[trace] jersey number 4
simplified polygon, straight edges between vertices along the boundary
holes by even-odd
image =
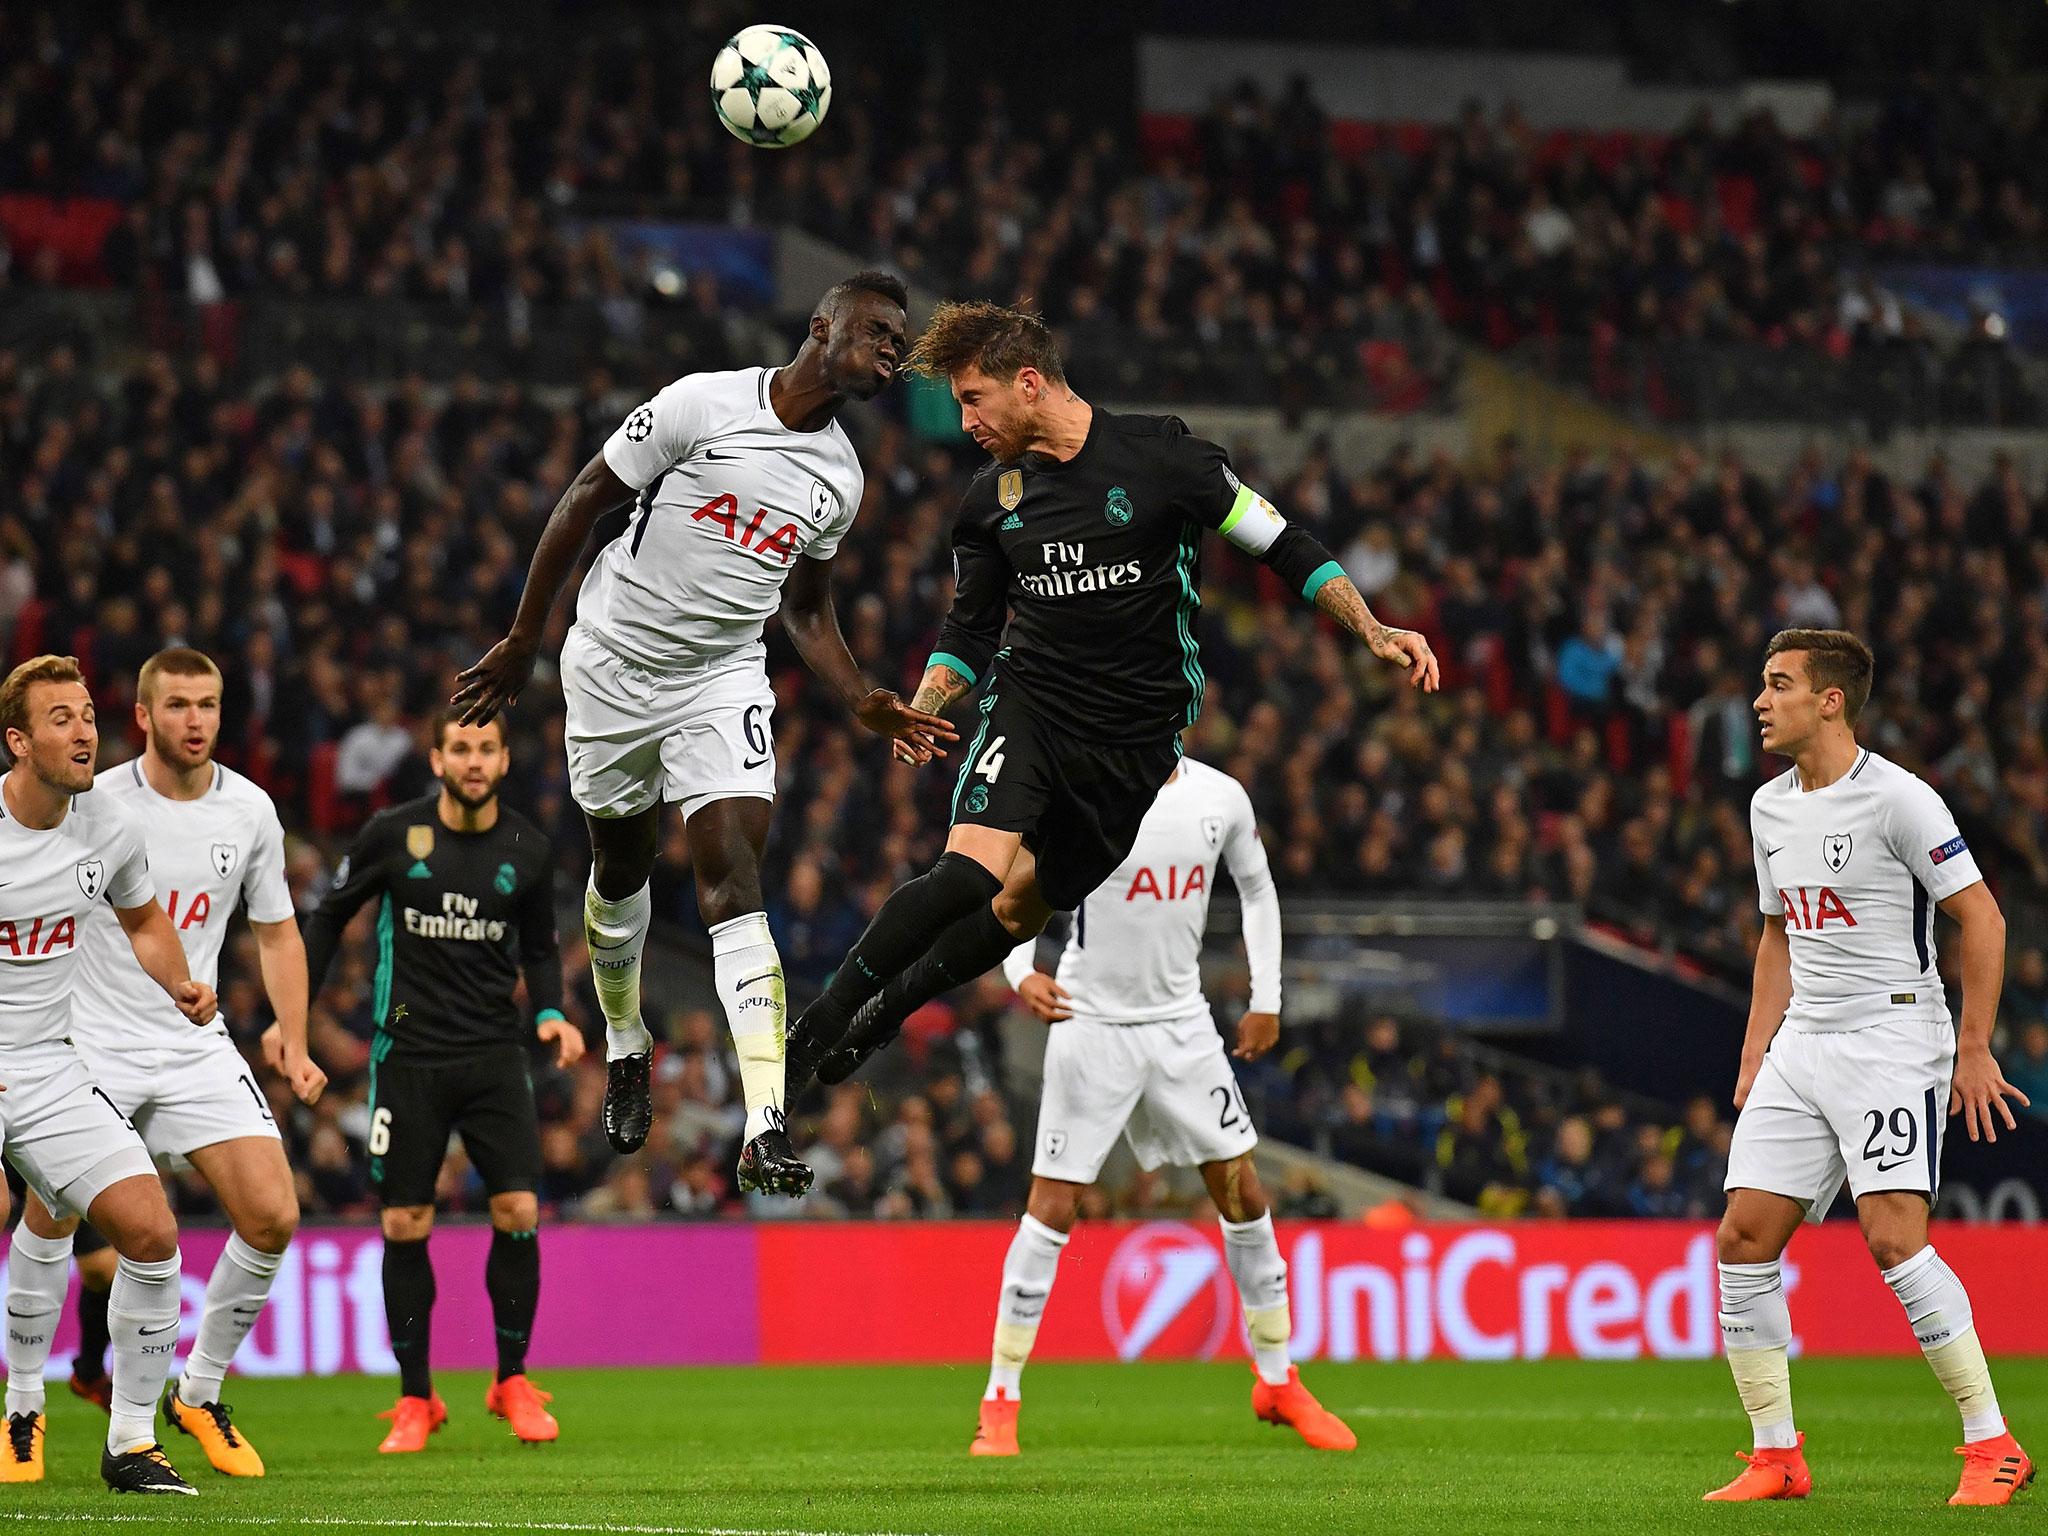
[[[992,784],[997,780],[1005,761],[1003,749],[1007,739],[1006,735],[999,735],[989,744],[972,771],[976,775],[984,777]]]

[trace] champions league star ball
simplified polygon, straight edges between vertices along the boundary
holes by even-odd
[[[830,71],[821,53],[806,37],[788,28],[767,24],[747,27],[731,38],[715,57],[710,83],[718,119],[734,136],[757,148],[788,148],[809,137],[825,117],[831,97]]]

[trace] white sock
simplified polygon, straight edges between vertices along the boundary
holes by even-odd
[[[1740,1397],[1752,1423],[1755,1449],[1791,1449],[1799,1444],[1791,1407],[1789,1352],[1792,1330],[1780,1263],[1774,1259],[1764,1264],[1719,1264],[1720,1322],[1725,1349]]]
[[[1902,1305],[1932,1371],[1959,1406],[1966,1443],[1996,1437],[2005,1431],[2005,1423],[1991,1382],[1988,1365],[1974,1328],[1973,1313],[1967,1292],[1952,1270],[1930,1244],[1897,1266],[1881,1272]]]
[[[46,1402],[44,1371],[69,1287],[72,1238],[41,1238],[20,1224],[12,1236],[7,1265],[7,1382],[5,1408],[7,1415],[44,1412]]]
[[[176,1251],[168,1260],[140,1263],[121,1256],[109,1297],[109,1331],[112,1342],[112,1415],[107,1438],[107,1447],[117,1455],[156,1441],[155,1422],[158,1401],[173,1364],[179,1340],[181,1309],[180,1256]]]
[[[219,1401],[228,1367],[244,1338],[252,1329],[268,1297],[284,1255],[266,1253],[246,1243],[238,1233],[232,1233],[210,1278],[196,1337],[179,1385],[179,1398],[193,1407]]]
[[[1013,1400],[1021,1399],[1021,1372],[1029,1356],[1056,1275],[1060,1256],[1069,1238],[1027,1214],[1023,1216],[1004,1263],[989,1381],[984,1396],[993,1399],[1001,1392]]]
[[[767,1130],[784,1128],[786,999],[782,966],[765,914],[755,911],[710,928],[713,947],[715,984],[733,1037],[747,1110],[743,1145]]]
[[[1284,1385],[1289,1379],[1291,1320],[1287,1287],[1288,1268],[1280,1252],[1269,1212],[1250,1222],[1234,1223],[1219,1217],[1226,1261],[1238,1291],[1260,1379],[1270,1385]]]
[[[640,967],[651,915],[651,896],[648,884],[620,901],[607,901],[598,894],[593,878],[587,888],[584,915],[586,942],[590,951],[593,986],[607,1022],[607,1060],[650,1052],[653,1040],[641,1015]]]

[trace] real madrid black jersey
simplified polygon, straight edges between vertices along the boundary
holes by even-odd
[[[1005,695],[1025,699],[1034,712],[1099,744],[1134,745],[1169,738],[1198,717],[1203,687],[1198,632],[1201,533],[1217,529],[1265,562],[1307,598],[1340,570],[1314,538],[1285,524],[1269,503],[1238,481],[1221,447],[1191,435],[1176,416],[1115,415],[1096,407],[1082,449],[1066,462],[1034,452],[981,470],[964,497],[954,534],[957,592],[932,659],[979,683],[999,670]]]
[[[561,1008],[563,985],[553,901],[553,860],[549,840],[522,816],[501,804],[492,828],[471,834],[450,829],[439,819],[437,794],[388,809],[374,816],[357,835],[306,931],[310,984],[316,996],[346,925],[367,902],[378,901],[372,1009],[377,1060],[391,1054],[447,1060],[486,1045],[528,1040],[534,1014]],[[523,972],[529,1006],[523,1013],[514,996]]]

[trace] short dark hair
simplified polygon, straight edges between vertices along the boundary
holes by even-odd
[[[463,709],[449,705],[438,709],[430,721],[431,745],[438,750],[443,745],[447,729],[460,722]],[[509,744],[509,731],[506,714],[501,710],[493,716],[493,721],[498,727],[502,744]]]
[[[814,311],[814,315],[831,316],[843,302],[857,294],[873,294],[889,300],[899,308],[907,310],[909,297],[907,288],[903,281],[891,273],[877,269],[866,269],[850,276],[835,284],[822,295]]]
[[[1788,651],[1805,652],[1809,685],[1817,692],[1839,687],[1845,695],[1845,719],[1853,727],[1867,702],[1874,678],[1874,657],[1869,647],[1855,634],[1839,629],[1794,628],[1777,632],[1766,647],[1766,660]]]
[[[929,377],[948,378],[969,367],[975,367],[1001,383],[1008,383],[1026,366],[1034,369],[1051,382],[1065,382],[1064,369],[1054,337],[1041,316],[1025,305],[1007,307],[984,301],[952,302],[939,303],[926,329],[913,346],[906,366],[908,371]]]
[[[84,675],[76,656],[44,654],[26,660],[12,670],[0,684],[0,745],[4,745],[5,731],[18,730],[28,734],[31,726],[28,699],[29,689],[37,683],[85,683]]]

